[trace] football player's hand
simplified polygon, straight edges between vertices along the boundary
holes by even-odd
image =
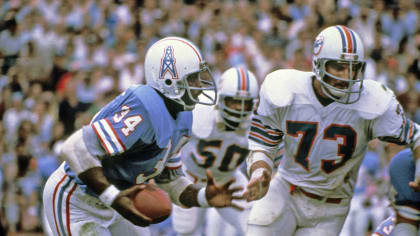
[[[414,181],[410,181],[409,184],[409,186],[414,190],[412,191],[419,192],[420,192],[420,176],[417,176],[415,180]]]
[[[236,204],[231,201],[234,199],[243,199],[243,196],[233,196],[233,194],[239,191],[241,191],[244,189],[241,187],[234,187],[229,189],[230,185],[235,182],[235,179],[232,179],[226,183],[222,186],[216,185],[214,181],[212,172],[209,170],[206,171],[207,179],[207,185],[205,191],[206,198],[210,206],[219,208],[224,207],[232,207],[238,210],[243,210],[243,208]]]
[[[136,225],[140,226],[145,227],[152,223],[152,219],[139,212],[134,205],[133,201],[134,197],[138,192],[143,190],[147,185],[136,185],[123,191],[122,190],[112,204],[112,208],[113,208],[126,219]]]
[[[248,202],[251,201],[258,200],[265,196],[268,191],[269,186],[271,179],[271,177],[267,169],[263,168],[261,168],[254,171],[262,171],[262,173],[253,173],[251,179],[248,184],[247,189],[244,194],[244,199],[245,197]]]

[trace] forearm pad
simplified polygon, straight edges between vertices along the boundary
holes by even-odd
[[[78,175],[83,172],[94,167],[101,167],[100,161],[95,157],[90,154],[83,140],[83,134],[81,129],[72,134],[63,144],[62,148],[60,153],[61,157],[65,160],[75,174]]]

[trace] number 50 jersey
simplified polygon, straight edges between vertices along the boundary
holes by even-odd
[[[245,159],[249,152],[248,147],[248,141],[246,135],[246,131],[249,127],[249,122],[245,122],[235,131],[226,131],[223,124],[220,120],[219,112],[214,107],[197,105],[193,112],[193,122],[192,135],[188,143],[182,148],[181,153],[183,162],[184,172],[191,177],[202,180],[206,179],[206,168],[210,169],[214,176],[216,182],[220,183],[230,179],[234,171]]]
[[[296,70],[279,70],[267,75],[260,92],[260,103],[255,116],[253,117],[249,136],[250,150],[260,150],[275,154],[282,139],[284,141],[285,149],[284,157],[279,168],[282,177],[292,184],[308,189],[312,192],[324,196],[342,198],[351,196],[356,182],[358,169],[367,149],[367,145],[370,140],[377,138],[402,145],[409,145],[419,138],[418,125],[406,118],[392,91],[372,80],[364,80],[364,87],[360,100],[353,104],[343,104],[334,102],[326,106],[321,105],[315,94],[312,83],[316,76],[311,72],[304,72]]]

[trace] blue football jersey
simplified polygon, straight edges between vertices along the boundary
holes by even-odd
[[[108,180],[120,189],[125,189],[135,184],[139,184],[160,174],[165,167],[172,168],[179,168],[182,163],[180,158],[175,155],[188,140],[191,132],[192,122],[192,111],[179,112],[175,121],[169,113],[162,98],[154,89],[147,85],[139,85],[131,87],[117,97],[100,110],[91,121],[90,125],[83,127],[83,138],[89,152],[100,159],[102,164],[104,173]],[[82,188],[86,186],[76,177],[66,163],[66,170],[69,175],[74,177]]]
[[[394,216],[390,216],[379,225],[372,234],[372,236],[388,236],[390,235],[392,231],[395,226],[395,218]]]

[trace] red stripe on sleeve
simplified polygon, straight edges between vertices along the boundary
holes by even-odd
[[[108,148],[105,144],[105,143],[102,139],[97,130],[95,126],[92,124],[91,126],[99,139],[102,145],[105,149],[108,154],[111,154],[110,150]]]
[[[126,147],[125,146],[120,139],[118,135],[114,129],[109,121],[110,120],[105,119],[105,120],[111,129],[117,139],[119,143],[123,148],[124,152],[126,149]]]

